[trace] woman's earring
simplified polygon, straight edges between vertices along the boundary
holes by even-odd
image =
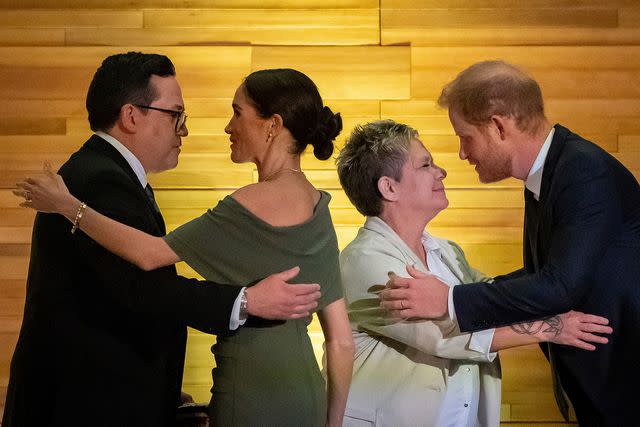
[[[272,140],[273,136],[272,132],[269,132],[267,139],[267,143],[268,143]]]

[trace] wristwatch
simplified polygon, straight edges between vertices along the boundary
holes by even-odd
[[[248,315],[248,303],[246,295],[246,288],[241,291],[240,298],[239,320],[243,321],[247,319]]]

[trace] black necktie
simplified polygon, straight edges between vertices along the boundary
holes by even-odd
[[[159,207],[156,202],[155,200],[154,193],[150,185],[148,183],[145,188],[145,191],[155,211],[159,213],[160,211]]]
[[[533,265],[525,265],[528,270],[533,269],[533,271],[538,271],[539,267],[537,246],[538,238],[539,213],[538,210],[539,204],[537,200],[535,200],[533,193],[525,188],[525,228],[526,238],[524,244],[529,246],[529,250],[530,256],[529,260]]]

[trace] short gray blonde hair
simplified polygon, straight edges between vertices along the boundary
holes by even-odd
[[[402,168],[408,156],[411,140],[418,138],[418,131],[404,124],[397,123],[392,120],[382,120],[356,126],[338,156],[336,162],[340,182],[349,199],[361,214],[368,216],[379,216],[382,211],[382,196],[378,189],[378,180],[384,175],[399,181],[402,177]]]
[[[496,115],[512,118],[522,132],[535,133],[545,120],[543,99],[541,89],[535,80],[519,68],[503,61],[496,60],[480,62],[470,66],[458,74],[456,78],[444,87],[437,102],[440,107],[447,108],[456,112],[466,121],[476,126],[487,125],[491,120],[491,116]]]

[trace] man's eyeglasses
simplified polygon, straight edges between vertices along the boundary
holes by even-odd
[[[139,108],[160,111],[165,113],[170,114],[177,119],[175,127],[175,132],[178,133],[186,123],[187,117],[184,110],[178,111],[180,110],[173,110],[155,107],[137,104],[133,104],[134,106]]]

